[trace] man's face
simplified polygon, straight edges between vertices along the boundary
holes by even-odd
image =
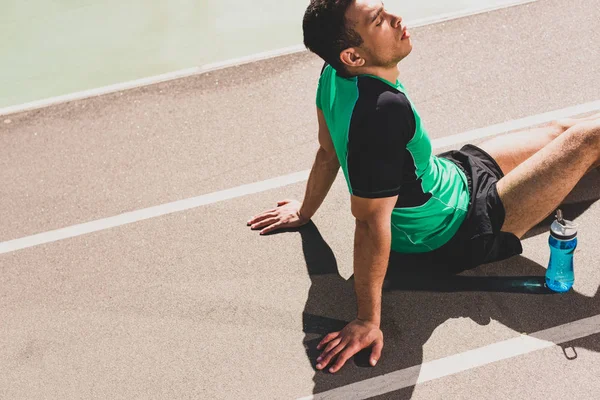
[[[386,11],[381,0],[355,0],[346,13],[346,18],[350,26],[354,25],[354,30],[363,38],[363,44],[357,49],[362,58],[366,61],[365,66],[376,66],[389,67],[394,66],[411,52],[412,46],[410,35],[402,23],[402,18]]]

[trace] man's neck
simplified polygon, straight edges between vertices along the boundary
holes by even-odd
[[[384,67],[378,67],[366,68],[361,71],[360,74],[367,74],[371,75],[376,76],[390,82],[390,83],[395,84],[399,76],[399,70],[397,65],[388,68]]]

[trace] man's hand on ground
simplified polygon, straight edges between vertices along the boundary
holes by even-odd
[[[253,230],[261,229],[260,234],[263,235],[279,229],[294,228],[302,226],[309,222],[309,219],[302,217],[300,213],[301,203],[295,200],[284,200],[277,203],[277,208],[266,211],[250,219],[247,224]]]
[[[356,319],[350,323],[341,331],[328,334],[318,345],[316,349],[321,350],[324,346],[324,351],[317,360],[317,369],[322,370],[327,366],[337,354],[337,359],[328,372],[336,373],[345,363],[350,358],[363,349],[373,346],[370,358],[370,364],[374,367],[380,357],[383,346],[383,333],[376,324],[366,321]]]

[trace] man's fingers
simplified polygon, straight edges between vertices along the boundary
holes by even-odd
[[[359,351],[360,351],[360,346],[349,346],[345,348],[345,349],[338,357],[335,363],[329,370],[329,372],[334,373],[336,373],[345,363],[348,359],[354,355]]]
[[[326,347],[323,353],[326,353],[330,351],[335,347],[341,342],[341,338],[338,337],[330,342]],[[319,359],[316,360],[319,361]]]
[[[380,358],[383,347],[383,341],[379,340],[377,341],[376,341],[374,345],[371,353],[370,364],[373,366],[375,366]]]
[[[266,218],[271,218],[276,216],[278,211],[274,210],[269,210],[255,216],[249,221],[251,225],[261,221]]]
[[[322,355],[322,360],[317,362],[319,363],[315,366],[320,370],[326,367],[336,355],[342,351],[346,347],[346,343],[345,342],[341,342],[341,343],[326,354]]]
[[[270,210],[258,215],[254,217],[248,221],[248,225],[254,225],[259,222],[263,221],[264,219],[276,217],[278,215],[277,214],[274,210]]]
[[[282,222],[278,222],[270,225],[264,229],[260,232],[260,235],[264,235],[268,233],[272,232],[283,227],[284,224]]]
[[[325,336],[322,340],[317,346],[317,349],[320,350],[322,346],[323,346],[332,340],[336,338],[340,335],[340,332],[332,332]]]
[[[251,229],[254,230],[261,229],[272,224],[279,222],[279,218],[275,217],[267,217],[253,224],[252,223]]]

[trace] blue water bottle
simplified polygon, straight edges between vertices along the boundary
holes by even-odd
[[[570,221],[564,220],[561,210],[557,210],[556,220],[551,225],[549,241],[550,251],[550,259],[545,278],[547,287],[556,292],[566,292],[573,286],[574,280],[573,258],[575,250],[577,246],[577,225]]]

